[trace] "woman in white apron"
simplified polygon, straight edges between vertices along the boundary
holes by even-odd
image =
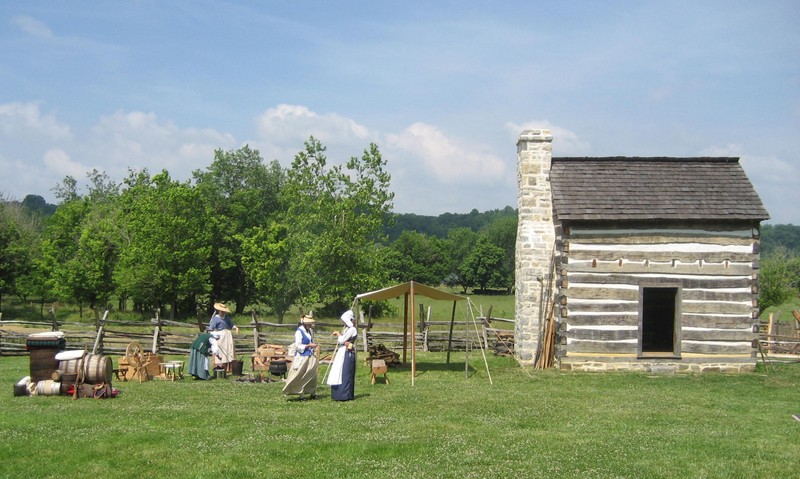
[[[355,343],[357,336],[357,330],[354,325],[354,314],[352,310],[347,310],[340,318],[344,324],[342,332],[336,331],[332,334],[337,337],[337,348],[327,382],[331,387],[331,399],[339,401],[348,401],[354,399],[354,390],[356,363]]]

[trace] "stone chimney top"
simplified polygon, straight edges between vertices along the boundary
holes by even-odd
[[[531,141],[552,141],[553,138],[550,129],[528,129],[530,130],[525,130],[520,134],[518,142]]]

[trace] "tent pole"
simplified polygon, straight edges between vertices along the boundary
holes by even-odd
[[[465,376],[465,380],[468,379],[469,359],[470,346],[471,342],[470,340],[469,321],[469,316],[472,315],[472,307],[469,308],[469,313],[465,315]],[[471,300],[467,300],[471,303]]]
[[[408,331],[408,305],[409,297],[408,293],[405,293],[404,298],[404,307],[403,314],[404,320],[403,343],[403,364],[407,363],[406,362],[407,344],[408,337],[407,339]]]
[[[414,296],[414,283],[412,280],[410,283],[410,293],[411,326],[411,360],[412,364],[411,369],[411,374],[412,386],[416,385],[415,384],[416,366],[416,361],[415,354],[416,350],[415,343],[416,343],[415,338],[415,311]]]
[[[456,309],[456,301],[453,301],[453,305],[450,324],[449,331],[447,351],[446,365],[450,363],[450,358],[452,342],[453,329],[454,325],[454,321]]]

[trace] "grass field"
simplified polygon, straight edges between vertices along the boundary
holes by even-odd
[[[123,393],[114,400],[72,399],[68,397],[12,397],[13,384],[28,373],[28,357],[0,357],[0,391],[6,391],[0,412],[0,477],[53,478],[142,478],[394,478],[788,478],[800,475],[800,423],[791,417],[800,411],[800,365],[786,365],[746,374],[660,375],[621,373],[600,374],[523,370],[511,358],[488,356],[491,384],[479,350],[471,352],[467,379],[463,352],[446,365],[443,353],[419,353],[416,385],[412,388],[408,367],[389,371],[390,384],[369,384],[369,372],[359,360],[355,402],[339,403],[329,400],[327,387],[320,387],[321,398],[314,401],[287,400],[281,393],[281,383],[242,383],[231,380],[122,382],[115,384]],[[320,382],[326,366],[320,368]]]

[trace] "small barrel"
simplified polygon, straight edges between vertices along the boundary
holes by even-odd
[[[61,390],[61,383],[51,380],[45,380],[36,382],[36,391],[37,395],[50,396],[59,395]]]
[[[58,362],[58,370],[62,371],[62,375],[73,375],[77,376],[79,369],[82,364],[83,359],[71,359],[69,360],[63,360]]]
[[[64,373],[63,371],[57,369],[52,372],[51,376],[51,380],[58,382],[61,382],[63,377]]]

